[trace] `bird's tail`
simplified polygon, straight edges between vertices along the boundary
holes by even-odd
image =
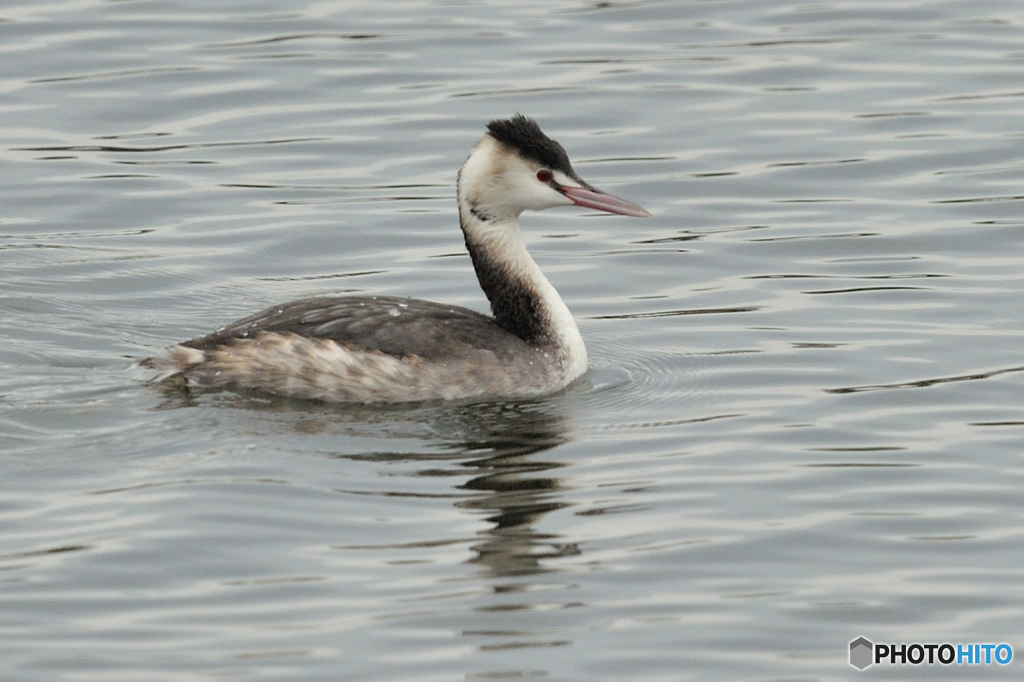
[[[178,344],[165,348],[152,357],[139,360],[133,367],[150,371],[154,373],[150,380],[161,381],[176,374],[182,373],[198,365],[202,364],[205,360],[205,355],[203,351]]]

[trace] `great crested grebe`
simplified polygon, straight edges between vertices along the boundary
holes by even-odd
[[[574,205],[635,217],[651,216],[644,208],[591,187],[576,174],[563,147],[545,135],[533,120],[518,114],[511,119],[491,121],[483,138],[476,144],[458,173],[457,198],[461,227],[480,285],[490,302],[493,318],[465,308],[420,300],[386,296],[317,297],[276,305],[202,337],[171,346],[139,364],[158,372],[158,379],[181,374],[191,383],[206,388],[250,389],[291,397],[339,402],[407,402],[433,400],[539,396],[563,389],[588,369],[587,350],[570,311],[527,251],[517,220],[522,211]]]

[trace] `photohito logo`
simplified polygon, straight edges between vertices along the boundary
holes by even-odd
[[[849,664],[862,671],[873,664],[905,665],[936,664],[948,665],[952,664],[987,665],[993,664],[1006,665],[1012,661],[1013,655],[1012,647],[1006,643],[996,644],[948,644],[950,643],[875,644],[862,636],[849,643]]]

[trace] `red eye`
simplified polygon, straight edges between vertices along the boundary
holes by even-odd
[[[539,181],[546,183],[551,181],[553,177],[552,172],[546,169],[538,170],[536,176]]]

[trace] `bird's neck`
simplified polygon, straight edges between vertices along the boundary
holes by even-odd
[[[490,302],[493,315],[501,327],[531,344],[554,347],[567,353],[571,362],[586,367],[586,351],[576,323],[566,305],[528,252],[516,218],[493,218],[483,211],[460,202],[460,219],[466,242],[480,285]]]

